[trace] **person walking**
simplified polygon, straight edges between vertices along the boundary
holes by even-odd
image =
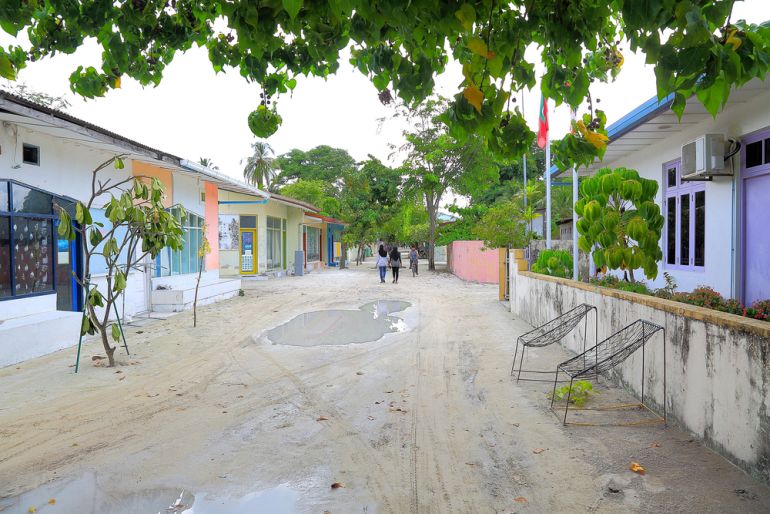
[[[415,245],[412,245],[410,250],[409,257],[410,268],[414,277],[418,275],[418,259],[419,257],[417,249]]]
[[[387,252],[385,249],[384,244],[380,244],[375,264],[379,271],[380,283],[385,283],[385,277],[387,272],[388,262],[389,261]]]
[[[393,279],[393,283],[398,283],[399,274],[399,270],[401,266],[401,257],[400,252],[397,245],[394,245],[389,255],[391,259],[389,259],[392,270]]]

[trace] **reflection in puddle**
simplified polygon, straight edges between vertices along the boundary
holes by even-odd
[[[267,336],[274,344],[302,346],[338,345],[376,341],[387,333],[404,332],[407,328],[403,320],[389,314],[402,311],[411,306],[409,302],[390,300],[381,300],[364,304],[357,310],[327,310],[310,312],[299,315],[288,322],[268,331]]]
[[[0,499],[0,512],[12,514],[41,513],[67,513],[90,514],[115,513],[160,514],[249,514],[259,513],[282,514],[292,514],[297,511],[296,505],[299,495],[285,484],[272,488],[247,494],[238,498],[226,496],[205,494],[194,495],[184,490],[175,489],[158,489],[134,492],[123,495],[105,493],[98,485],[95,474],[90,473],[74,480],[53,482],[14,498]]]

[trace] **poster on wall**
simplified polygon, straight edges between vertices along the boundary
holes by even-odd
[[[240,227],[239,222],[239,216],[235,215],[224,215],[220,214],[218,218],[219,232],[219,250],[239,250],[239,231]]]

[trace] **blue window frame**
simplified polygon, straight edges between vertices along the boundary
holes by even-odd
[[[11,180],[0,180],[0,300],[5,300],[54,293],[57,288],[57,257],[58,243],[56,233],[58,218],[54,210],[54,202],[66,208],[73,206],[73,200],[48,193],[37,188]]]

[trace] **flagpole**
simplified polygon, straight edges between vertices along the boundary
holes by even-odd
[[[524,197],[523,201],[525,210],[526,210],[528,202],[527,187],[527,152],[525,151],[523,158],[523,177]],[[521,105],[521,109],[522,113],[525,113],[524,102],[524,91],[522,87]]]
[[[573,206],[572,219],[573,253],[573,280],[579,280],[579,252],[578,243],[577,220],[577,215],[575,211],[575,205],[578,200],[578,194],[579,188],[577,167],[573,164],[572,171],[573,190],[572,201]],[[573,121],[576,119],[576,112],[573,108],[571,112],[571,117]]]
[[[545,155],[546,161],[545,165],[546,177],[546,217],[544,229],[546,233],[546,248],[550,250],[552,246],[551,239],[551,175],[550,171],[551,165],[550,136],[550,130],[546,134],[546,140]]]

